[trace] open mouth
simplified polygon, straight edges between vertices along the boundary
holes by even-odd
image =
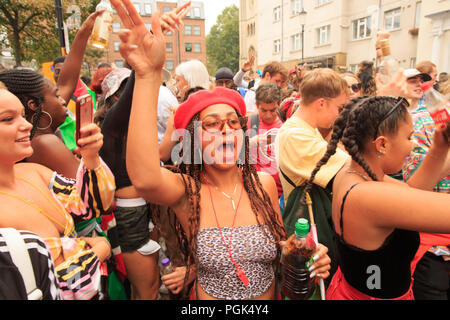
[[[25,137],[15,140],[15,142],[29,142],[30,140],[30,136],[26,136],[28,137]]]

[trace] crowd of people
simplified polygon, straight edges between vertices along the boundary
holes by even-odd
[[[428,110],[421,86],[428,82],[448,100],[450,96],[450,79],[430,61],[420,61],[415,68],[397,71],[389,83],[383,84],[373,62],[364,60],[356,73],[296,65],[291,71],[278,61],[268,62],[261,70],[255,70],[253,56],[236,73],[223,65],[212,78],[203,63],[195,59],[179,64],[173,76],[165,69],[165,33],[182,25],[191,3],[160,15],[154,11],[150,32],[130,0],[111,0],[125,29],[120,31],[120,52],[125,62],[123,69],[100,62],[92,80],[79,76],[84,54],[95,20],[102,12],[91,13],[78,32],[67,56],[54,59],[54,82],[33,70],[18,68],[0,71],[0,222],[1,264],[9,271],[0,276],[0,296],[4,299],[26,299],[35,296],[37,286],[40,299],[227,300],[280,300],[280,254],[299,217],[310,218],[306,210],[306,195],[310,196],[319,240],[309,271],[312,278],[324,280],[327,300],[375,300],[450,299],[450,123],[436,125]],[[7,244],[11,229],[18,230],[34,268],[35,287],[24,286],[14,258],[17,247]],[[81,138],[75,140],[75,101],[86,93],[93,97],[93,122],[81,128]],[[168,274],[162,274],[161,260],[169,256],[174,270]]]

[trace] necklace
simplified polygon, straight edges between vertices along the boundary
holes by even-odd
[[[357,171],[353,170],[348,170],[345,172],[354,174],[358,175],[364,179],[364,180],[369,181],[371,180],[365,175]]]
[[[219,223],[217,215],[215,209],[211,191],[208,181],[204,175],[203,173],[202,173],[207,185],[214,214],[215,216],[217,226],[222,239],[222,241],[230,257],[231,261],[234,265],[236,269],[236,273],[238,277],[246,287],[250,282],[244,272],[235,261],[232,256],[231,249],[230,251],[231,246],[232,236],[235,223],[237,215],[238,209],[242,197],[244,186],[244,182],[242,185],[241,191],[239,199],[237,208],[235,210],[232,227],[231,228],[230,233],[229,244],[227,245],[221,229]]]
[[[25,199],[15,194],[10,193],[0,190],[0,193],[14,198],[34,208],[43,215],[56,224],[61,227],[64,231],[64,236],[68,236],[77,237],[73,225],[72,220],[70,216],[68,217],[63,210],[42,191],[36,186],[32,183],[22,178],[17,176],[16,178],[21,180],[25,182],[35,188],[56,210],[59,213],[65,218],[66,224],[67,225],[63,225],[58,221],[52,217],[43,210],[40,207],[33,203],[33,200],[29,199]]]
[[[222,191],[216,186],[209,182],[205,175],[203,175],[204,178],[208,185],[208,187],[210,183],[214,188],[231,201],[233,208],[233,210],[236,210],[236,206],[233,197],[235,195],[237,188],[237,181],[236,183],[232,195],[230,195]]]

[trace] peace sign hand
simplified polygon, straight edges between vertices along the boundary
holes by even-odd
[[[111,0],[112,5],[116,8],[117,13],[126,29],[120,31],[119,36],[122,42],[119,49],[122,56],[136,72],[136,78],[144,78],[149,75],[152,76],[156,73],[161,75],[161,70],[165,62],[165,39],[161,27],[159,12],[154,12],[152,16],[152,33],[148,30],[133,4],[128,0]]]

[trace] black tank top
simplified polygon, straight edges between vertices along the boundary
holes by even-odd
[[[343,219],[343,210],[346,199],[349,193],[356,185],[354,185],[348,190],[343,199],[340,210],[340,220],[341,236],[336,234],[336,239],[340,265],[341,270],[347,282],[357,290],[369,296],[381,299],[391,299],[399,297],[403,295],[409,290],[411,283],[411,263],[418,249],[420,242],[419,232],[396,229],[387,237],[382,245],[377,250],[363,250],[345,242],[344,238]]]

